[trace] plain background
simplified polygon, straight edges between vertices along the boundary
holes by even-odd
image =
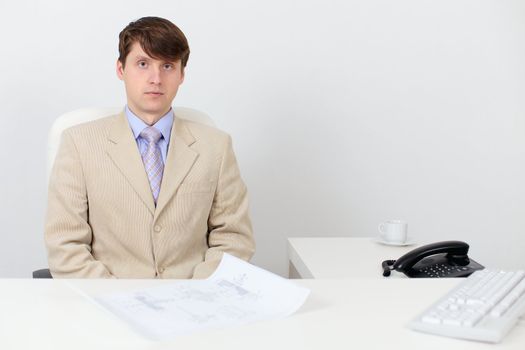
[[[250,191],[252,215],[258,247],[254,263],[282,275],[287,275],[286,237],[302,236],[376,236],[379,222],[396,218],[409,221],[409,234],[419,243],[457,238],[471,244],[471,256],[486,266],[524,269],[525,241],[525,5],[523,1],[452,0],[348,1],[305,0],[153,1],[2,1],[0,5],[1,131],[0,220],[1,224],[0,277],[29,277],[32,270],[47,266],[43,237],[43,225],[46,203],[46,144],[48,131],[56,116],[81,107],[125,105],[124,86],[114,75],[119,32],[132,20],[150,14],[170,19],[186,33],[192,50],[184,83],[174,105],[198,108],[210,114],[219,127],[232,135],[241,171]],[[358,263],[348,256],[348,264]]]

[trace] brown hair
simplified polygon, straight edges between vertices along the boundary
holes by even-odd
[[[138,41],[143,50],[151,57],[157,59],[165,59],[171,61],[176,61],[181,60],[181,68],[186,67],[190,52],[187,40],[183,32],[174,24],[168,20],[157,17],[144,17],[130,23],[119,33],[119,60],[125,67],[125,61],[134,43]]]

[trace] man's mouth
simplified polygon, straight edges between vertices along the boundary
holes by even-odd
[[[160,96],[164,94],[160,92],[147,92],[144,94],[152,96]]]

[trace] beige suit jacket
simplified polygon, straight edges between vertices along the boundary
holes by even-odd
[[[158,203],[155,205],[138,147],[124,112],[120,114],[80,125],[64,131],[50,180],[45,235],[50,270],[54,277],[80,278],[205,278],[214,271],[224,251],[248,261],[254,253],[254,243],[248,211],[247,191],[239,172],[229,136],[219,130],[175,117],[171,134]]]

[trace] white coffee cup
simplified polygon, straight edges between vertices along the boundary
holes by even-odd
[[[408,222],[401,220],[390,220],[379,224],[378,229],[380,233],[380,237],[383,241],[391,243],[405,243],[407,240]]]

